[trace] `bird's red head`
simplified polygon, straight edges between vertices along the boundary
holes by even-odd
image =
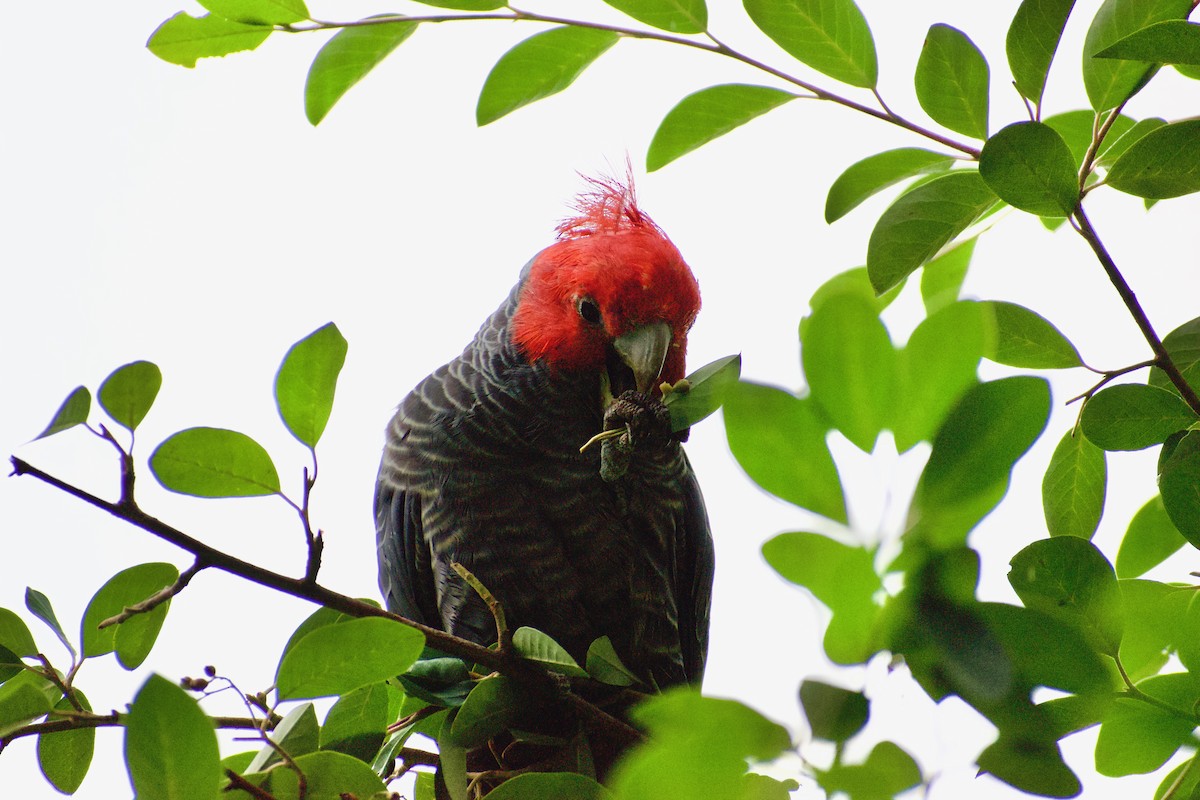
[[[658,381],[674,382],[684,376],[687,334],[700,308],[700,288],[676,247],[653,221],[637,207],[632,181],[589,179],[593,189],[577,198],[577,214],[558,225],[558,241],[535,257],[519,298],[512,329],[513,340],[530,361],[543,360],[554,368],[573,371],[611,368],[615,347],[646,328],[670,333]]]

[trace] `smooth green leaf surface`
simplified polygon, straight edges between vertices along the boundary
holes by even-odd
[[[1113,777],[1151,772],[1163,765],[1192,734],[1194,723],[1148,703],[1128,698],[1117,698],[1101,726],[1096,746],[1095,759],[1096,770],[1102,775]],[[1193,678],[1185,673],[1152,677],[1138,683],[1138,690],[1180,709],[1191,709],[1197,699]]]
[[[102,408],[118,423],[132,431],[139,425],[154,402],[162,383],[161,372],[157,365],[147,361],[135,361],[119,368],[109,375],[101,385],[97,398]]]
[[[263,447],[244,434],[230,430],[206,427],[194,427],[174,434],[157,447],[149,459],[151,471],[164,488],[178,493],[207,498],[262,496],[280,493],[279,476],[270,457]]]
[[[26,669],[21,657],[0,643],[0,684],[8,680]]]
[[[1078,180],[1072,155],[1066,144],[1053,128],[1038,122],[1018,122],[1005,127],[986,141],[980,157],[979,172],[992,191],[1010,205],[1030,213],[1046,216],[1066,216],[1073,212],[1079,197]]]
[[[1051,536],[1075,536],[1090,540],[1097,529],[1105,504],[1107,481],[1107,468],[1105,452],[1085,437],[1072,430],[1068,430],[1056,448],[1042,482],[1043,509],[1048,531]]]
[[[1057,133],[1067,145],[1073,159],[1075,170],[1079,169],[1091,145],[1097,122],[1097,115],[1095,111],[1082,109],[1060,113],[1047,117],[1042,121]],[[1105,153],[1116,141],[1124,136],[1135,124],[1133,119],[1122,114],[1111,124],[1100,150],[1101,154]]]
[[[730,448],[738,462],[752,480],[765,490],[787,501],[840,522],[846,522],[846,508],[839,476],[825,440],[827,427],[819,417],[811,399],[802,399],[779,388],[742,381],[730,388],[724,408],[726,434]]]
[[[1165,125],[1148,132],[1117,159],[1110,169],[1107,180],[1109,184],[1118,190],[1144,198],[1161,199],[1175,197],[1200,191],[1200,119],[1191,119]]]
[[[416,0],[424,5],[442,8],[469,11],[488,11],[503,8],[507,3],[503,0]]]
[[[488,124],[523,106],[566,89],[594,61],[618,41],[618,34],[606,31],[568,26],[562,26],[536,34],[516,45],[502,56],[487,76],[477,104],[476,116],[479,126]]]
[[[1177,439],[1169,440],[1164,446],[1158,465],[1158,486],[1167,515],[1181,534],[1194,546],[1200,548],[1200,430],[1191,430]]]
[[[1196,592],[1191,587],[1158,583],[1153,580],[1119,580],[1125,613],[1126,625],[1120,651],[1121,658],[1127,672],[1135,681],[1157,673],[1167,661],[1169,653],[1178,650],[1182,632],[1181,622],[1186,616]]]
[[[1087,400],[1081,415],[1081,428],[1089,440],[1105,450],[1138,450],[1163,442],[1172,434],[1200,421],[1178,395],[1153,386],[1138,384],[1120,384],[1104,388]]]
[[[450,731],[453,742],[465,747],[473,747],[483,743],[506,728],[512,721],[521,707],[524,696],[518,687],[507,677],[496,675],[479,680],[455,715]]]
[[[185,12],[179,12],[161,24],[154,32],[147,43],[147,47],[154,55],[167,62],[191,68],[195,67],[198,58],[220,57],[237,52],[253,50],[263,43],[272,32],[272,28],[235,22],[216,15],[193,17]]]
[[[1162,562],[1183,547],[1187,542],[1172,522],[1165,509],[1161,496],[1155,496],[1134,515],[1122,540],[1117,555],[1115,566],[1118,578],[1126,579],[1139,577]]]
[[[313,703],[303,703],[291,709],[269,734],[273,742],[294,758],[303,755],[317,751],[320,743],[319,725]],[[264,745],[254,757],[246,769],[246,773],[260,772],[282,761],[277,750],[272,746]]]
[[[894,286],[916,269],[937,256],[939,251],[995,204],[997,198],[976,171],[963,170],[936,177],[904,194],[885,211],[872,230],[868,246],[867,265],[872,284],[880,294]]]
[[[557,773],[527,773],[518,775],[506,781],[487,795],[490,800],[610,800],[612,794],[602,785],[591,778],[578,774],[559,772]]]
[[[1171,64],[1200,66],[1200,25],[1182,20],[1168,20],[1150,25],[1127,36],[1096,54],[1095,58],[1109,58]]]
[[[47,714],[62,695],[61,691],[48,679],[32,671],[22,671],[0,685],[0,736],[5,735]]]
[[[707,28],[708,16],[705,0],[604,0],[608,4],[633,18],[648,25],[677,34],[691,34],[704,32]]]
[[[1076,348],[1053,324],[1035,312],[1017,304],[1003,301],[986,301],[982,305],[993,313],[995,325],[995,339],[993,349],[984,355],[990,360],[1003,364],[1028,369],[1058,369],[1081,366],[1082,361]]]
[[[320,749],[340,752],[369,763],[385,739],[388,722],[388,693],[386,683],[377,683],[361,687],[341,696],[330,709],[320,731]]]
[[[300,623],[289,638],[281,652],[281,659],[307,634],[318,628],[347,621],[354,618],[347,614],[327,607],[321,607]]]
[[[121,623],[101,629],[100,623],[119,614],[126,608],[146,600],[161,590],[174,584],[179,576],[178,569],[170,563],[154,562],[128,568],[114,575],[94,594],[85,611],[81,625],[81,639],[84,656],[93,657],[116,651],[118,660],[126,670],[136,669],[149,654],[165,619],[171,600],[164,601],[148,612],[133,615]]]
[[[707,750],[712,757],[730,756],[758,761],[769,761],[791,746],[791,739],[786,729],[748,706],[734,700],[704,697],[691,687],[676,687],[639,704],[630,712],[633,720],[657,738],[667,741],[690,741]]]
[[[380,682],[403,673],[414,663],[424,647],[424,636],[419,631],[389,619],[377,617],[356,619],[315,629],[305,636],[282,659],[276,677],[277,689],[282,700],[339,695],[366,685]]]
[[[251,25],[287,25],[303,21],[310,17],[303,0],[199,0],[200,5],[212,13],[233,21]]]
[[[302,771],[306,779],[304,800],[343,800],[347,797],[360,798],[386,797],[387,788],[366,763],[345,754],[334,751],[319,751],[295,758],[296,767]],[[297,800],[301,797],[298,777],[294,769],[273,769],[265,787],[270,794],[279,800]]]
[[[14,612],[8,609],[0,608],[0,644],[21,658],[37,655],[39,650],[26,623]]]
[[[48,425],[34,440],[44,438],[78,425],[86,423],[91,403],[91,394],[85,387],[79,386],[73,390],[63,402]]]
[[[82,728],[75,730],[52,732],[44,732],[38,735],[37,748],[39,766],[46,780],[63,794],[72,794],[79,788],[90,767],[94,750],[95,728]],[[91,705],[81,691],[76,690],[75,694],[83,710],[90,711]],[[65,696],[55,706],[56,710],[69,711],[75,708]]]
[[[1103,59],[1093,57],[1131,34],[1156,22],[1185,18],[1190,10],[1191,0],[1105,0],[1093,19],[1086,36],[1083,48],[1083,79],[1091,105],[1097,111],[1106,111],[1120,105],[1144,86],[1157,70],[1157,66],[1146,62]]]
[[[416,30],[418,23],[400,22],[344,28],[327,41],[317,54],[309,69],[304,92],[306,117],[313,126],[319,124],[345,93],[369,73]]]
[[[648,148],[646,165],[647,171],[653,171],[779,106],[796,98],[795,94],[771,87],[743,84],[723,84],[702,89],[682,99],[662,120]]]
[[[1039,610],[1000,603],[980,603],[979,615],[997,642],[1018,679],[1014,686],[1044,686],[1068,692],[1109,694],[1115,685],[1112,672],[1079,627],[1063,619]],[[1049,541],[1083,542],[1077,539],[1058,539]]]
[[[52,630],[63,645],[74,657],[76,653],[74,645],[70,642],[57,618],[56,614],[48,597],[41,592],[30,587],[25,588],[25,604],[28,610],[41,620]]]
[[[1135,143],[1149,133],[1167,124],[1166,120],[1156,117],[1151,117],[1128,125],[1123,132],[1119,133],[1115,130],[1118,126],[1114,124],[1114,129],[1106,139],[1100,151],[1097,162],[1100,166],[1109,167]]]
[[[914,83],[918,101],[927,114],[936,122],[953,131],[978,139],[987,139],[989,107],[989,69],[983,54],[963,32],[944,24],[934,24],[928,31],[916,68]]]
[[[1061,35],[1076,0],[1023,0],[1017,11],[1009,28],[1006,39],[1006,53],[1017,90],[1034,104],[1040,104],[1050,66],[1060,41]]]
[[[843,793],[853,800],[888,800],[920,784],[922,777],[919,766],[909,754],[897,745],[889,741],[883,741],[875,745],[862,764],[838,764],[827,770],[819,770],[816,775],[820,785],[827,793]]]
[[[285,357],[276,376],[275,395],[279,413],[287,428],[298,440],[311,448],[315,447],[324,430],[331,412],[338,376],[343,366],[347,350],[347,342],[334,323],[328,323],[292,346]]]
[[[672,431],[681,431],[708,417],[721,406],[730,387],[736,384],[741,371],[741,356],[739,354],[722,358],[701,367],[686,377],[690,388],[685,392],[672,391],[664,396],[663,401],[670,413]]]
[[[971,238],[957,245],[925,264],[920,281],[920,290],[926,314],[930,316],[959,299],[961,291],[973,254],[977,238]]]
[[[810,317],[801,342],[801,356],[812,399],[826,418],[856,446],[865,452],[871,452],[880,431],[888,425],[892,412],[897,358],[886,329],[872,306],[853,294],[843,293],[829,298]]]
[[[1168,333],[1163,339],[1163,345],[1187,384],[1200,392],[1200,316],[1187,322]],[[1179,394],[1179,390],[1171,381],[1165,372],[1157,367],[1151,367],[1148,384]]]
[[[1038,610],[1078,628],[1098,651],[1115,656],[1119,649],[1124,628],[1123,604],[1113,568],[1101,552],[1087,540],[1072,536],[1034,541],[1010,560],[1009,582],[1026,607]]]
[[[925,174],[933,174],[946,171],[954,164],[955,159],[947,155],[919,148],[899,148],[872,155],[848,167],[835,181],[830,188],[826,198],[825,211],[826,222],[832,223],[878,192],[909,178]]]
[[[537,662],[547,670],[572,677],[587,677],[587,672],[583,670],[564,648],[543,632],[527,627],[520,627],[512,635],[513,644],[517,652],[527,659]]]
[[[869,702],[863,693],[848,690],[816,680],[807,679],[802,682],[799,692],[800,701],[813,736],[819,739],[841,743],[851,738],[865,726],[869,718]]]
[[[630,686],[640,682],[638,678],[628,667],[624,665],[613,647],[611,640],[608,636],[602,636],[591,643],[588,650],[585,661],[587,673],[595,680],[607,684],[619,686]]]
[[[216,734],[210,719],[184,690],[174,683],[158,675],[151,675],[136,694],[125,721],[125,759],[133,787],[138,797],[177,800],[211,800],[216,796],[222,777]]]
[[[876,85],[878,74],[877,58],[873,39],[865,18],[852,0],[742,0],[747,14],[758,28],[793,57],[825,75],[854,86],[871,89]]]
[[[1064,762],[1059,748],[1056,744],[1015,738],[1002,733],[998,740],[989,745],[977,758],[977,763],[982,773],[988,773],[1023,792],[1049,797],[1068,798],[1077,796],[1082,788],[1079,779]]]
[[[812,315],[831,299],[843,294],[851,294],[870,306],[878,314],[888,307],[902,290],[903,282],[881,294],[877,294],[871,284],[867,269],[863,266],[837,273],[819,286],[809,299],[810,313],[802,318],[799,327],[799,332],[802,340],[807,334],[807,329]]]

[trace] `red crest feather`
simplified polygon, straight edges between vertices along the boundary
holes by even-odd
[[[574,203],[575,215],[561,221],[556,228],[557,238],[562,241],[590,236],[635,231],[647,232],[665,238],[663,231],[638,207],[631,169],[623,183],[615,178],[582,176],[592,188],[577,196]]]

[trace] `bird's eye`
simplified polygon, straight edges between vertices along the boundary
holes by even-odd
[[[577,303],[578,312],[582,319],[589,324],[596,325],[600,324],[602,320],[600,309],[594,301],[589,298],[580,298]]]

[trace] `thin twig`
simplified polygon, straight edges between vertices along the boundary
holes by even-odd
[[[127,606],[119,613],[100,622],[97,627],[103,629],[124,622],[137,614],[146,613],[168,601],[188,585],[193,577],[207,566],[198,557],[191,567],[181,573],[176,581],[147,598],[131,606]]]
[[[234,791],[234,789],[244,791],[257,800],[278,800],[275,796],[250,782],[234,770],[227,768],[224,773],[230,782],[229,789]]]
[[[510,651],[512,647],[512,638],[502,605],[482,582],[467,568],[455,560],[451,565],[452,569],[475,591],[488,608],[494,620],[497,632],[497,640],[501,651]]]
[[[439,763],[439,754],[414,748],[405,747],[401,747],[396,756],[409,767],[418,765],[436,767]]]
[[[1090,399],[1097,391],[1116,378],[1134,371],[1145,368],[1156,366],[1157,362],[1155,359],[1149,359],[1120,369],[1102,372],[1102,379],[1086,391],[1066,401],[1064,405],[1069,405],[1081,400]]]

